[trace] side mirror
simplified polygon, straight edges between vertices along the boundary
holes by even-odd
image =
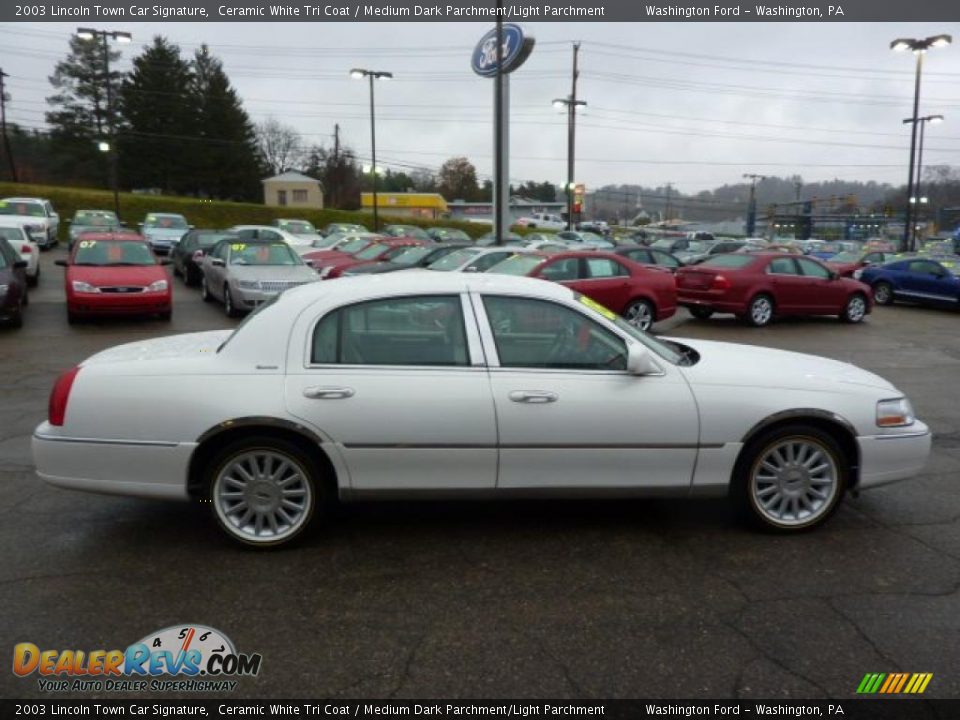
[[[192,258],[193,262],[198,264],[202,262],[205,255],[204,250],[198,249],[193,253]]]
[[[223,259],[219,258],[213,258],[211,262],[214,266],[222,267],[226,265]]]
[[[660,369],[647,349],[638,343],[631,343],[628,345],[627,368],[627,372],[633,375],[639,376],[659,373]]]
[[[58,259],[54,261],[55,265],[64,267],[68,267],[68,261],[64,259]]]

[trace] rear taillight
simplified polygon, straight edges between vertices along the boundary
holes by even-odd
[[[21,248],[21,254],[32,254],[32,249],[29,244],[24,244]]]
[[[76,376],[80,370],[80,366],[76,366],[60,375],[54,385],[50,395],[48,407],[48,420],[51,425],[58,426],[62,426],[64,423],[68,400]]]
[[[731,288],[732,284],[725,276],[721,275],[716,275],[713,280],[711,286],[711,290],[726,290]]]

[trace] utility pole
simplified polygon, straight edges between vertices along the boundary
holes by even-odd
[[[331,192],[331,200],[333,206],[339,208],[340,183],[342,179],[340,175],[339,150],[339,124],[335,124],[334,141],[334,159],[333,172],[330,179],[334,180],[336,184],[330,188]]]
[[[753,237],[756,229],[756,186],[758,181],[766,179],[766,176],[755,174],[744,174],[742,178],[750,179],[751,183],[748,210],[746,229],[746,233],[748,237]]]
[[[664,213],[664,222],[669,221],[671,218],[672,207],[671,203],[672,197],[672,183],[667,183],[666,188],[666,203]]]
[[[576,122],[578,66],[578,58],[580,43],[573,43],[572,82],[570,100],[568,107],[568,157],[567,180],[567,231],[573,228],[573,201],[575,177],[575,144]]]
[[[10,143],[6,125],[5,106],[6,99],[5,86],[5,79],[9,75],[0,68],[0,132],[2,132],[4,148],[7,156],[12,180],[14,182],[18,182],[16,167]]]
[[[795,189],[795,197],[796,201],[799,201],[801,196],[801,190],[803,185],[802,181],[797,181],[794,183]]]

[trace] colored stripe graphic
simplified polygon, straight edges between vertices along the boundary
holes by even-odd
[[[867,673],[863,677],[856,690],[856,694],[920,694],[924,692],[932,679],[934,673]]]

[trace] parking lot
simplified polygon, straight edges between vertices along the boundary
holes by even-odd
[[[848,499],[833,520],[817,532],[784,538],[755,533],[741,526],[723,501],[636,501],[367,504],[340,508],[330,524],[293,549],[269,553],[243,551],[222,537],[201,506],[72,493],[42,485],[32,472],[29,442],[33,427],[45,416],[48,393],[57,373],[103,348],[156,335],[227,327],[236,322],[175,279],[173,321],[131,320],[67,324],[58,249],[43,255],[40,285],[31,292],[23,330],[0,330],[3,389],[0,410],[0,540],[5,556],[0,566],[1,650],[27,640],[43,648],[121,648],[160,628],[190,622],[213,626],[232,638],[239,651],[264,655],[259,677],[240,680],[235,697],[774,697],[851,697],[866,672],[933,672],[927,696],[960,697],[960,497],[959,314],[904,306],[877,308],[863,325],[849,327],[832,318],[780,322],[758,331],[724,317],[697,322],[683,311],[657,329],[683,336],[759,344],[838,358],[877,372],[904,390],[936,435],[930,464],[923,476]],[[35,682],[2,672],[0,696],[43,697]]]

